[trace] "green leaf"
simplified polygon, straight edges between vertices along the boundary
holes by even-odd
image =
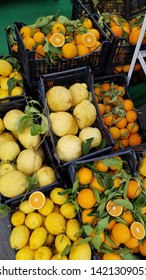
[[[82,155],[84,155],[88,154],[90,149],[91,149],[91,144],[94,138],[94,137],[87,139],[86,141],[82,143]]]
[[[65,249],[61,252],[61,256],[68,255],[72,246],[73,245],[66,245]]]
[[[87,225],[83,225],[82,227],[87,236],[88,236],[92,233],[93,229],[91,226]]]
[[[41,125],[32,123],[31,128],[30,126],[30,131],[32,136],[39,135],[43,132],[42,131]]]
[[[95,188],[91,188],[95,196],[97,203],[99,203],[101,199],[100,200],[100,195],[99,191]]]
[[[92,241],[92,243],[95,248],[95,249],[99,250],[102,243],[102,240],[100,236],[96,233],[94,236],[94,237]]]
[[[43,134],[49,130],[50,130],[50,125],[48,120],[42,113],[41,118],[42,118],[41,122],[41,126],[42,132],[41,133]]]
[[[86,242],[90,242],[92,238],[91,237],[87,237],[85,238],[84,238],[77,243],[79,245],[84,244]]]
[[[30,116],[26,115],[22,115],[17,121],[16,126],[19,133],[22,133],[23,129],[28,127],[32,125],[32,118]]]
[[[133,204],[129,201],[125,199],[114,199],[113,202],[117,203],[117,204],[122,206],[132,211],[133,211]]]
[[[79,186],[79,184],[78,179],[76,179],[73,184],[72,191],[72,193],[74,193],[78,190]]]
[[[99,234],[103,232],[105,228],[107,228],[109,221],[109,216],[108,216],[104,218],[99,220],[95,228],[97,233]]]
[[[112,158],[106,158],[101,161],[107,166],[109,167],[112,166],[116,166],[119,170],[119,165],[121,167],[122,160],[121,159],[110,157]]]
[[[10,94],[12,90],[13,90],[16,85],[16,79],[14,78],[9,78],[8,83],[7,81],[8,87],[8,93]]]

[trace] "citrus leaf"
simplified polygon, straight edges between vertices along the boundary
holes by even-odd
[[[16,79],[14,78],[9,78],[8,83],[7,81],[8,89],[8,93],[10,94],[12,90],[13,90],[16,85]]]
[[[41,126],[42,132],[41,133],[43,134],[49,130],[49,122],[47,118],[43,115],[41,115],[42,120],[41,121]]]
[[[41,125],[32,123],[30,130],[32,136],[39,135],[43,132],[42,131]]]
[[[82,143],[82,155],[84,155],[88,154],[89,150],[90,150],[92,141],[93,141],[94,137],[87,139],[86,141]]]
[[[99,191],[95,188],[92,188],[92,190],[95,196],[97,202],[99,203],[101,199],[100,200],[100,195]]]
[[[94,239],[93,237],[92,243],[95,248],[95,249],[99,250],[102,243],[102,241],[101,237],[97,234],[95,234]]]
[[[109,221],[109,216],[106,216],[108,217],[99,220],[95,228],[96,229],[96,233],[98,233],[99,234],[103,232],[105,228],[107,228]]]
[[[61,252],[61,256],[68,255],[72,246],[73,245],[66,245],[65,249]]]
[[[16,126],[19,133],[22,133],[23,129],[28,127],[32,125],[32,118],[30,116],[26,115],[22,115],[17,121]]]
[[[74,193],[78,190],[79,186],[79,184],[78,179],[76,179],[73,184],[72,191],[72,193]]]
[[[87,236],[88,236],[92,233],[93,229],[91,226],[87,225],[83,225],[82,227]]]
[[[133,211],[133,205],[130,201],[123,199],[116,199],[112,201],[116,203],[117,203],[117,204],[122,206],[132,211]]]

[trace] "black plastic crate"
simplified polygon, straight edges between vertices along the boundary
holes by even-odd
[[[37,188],[36,190],[42,190],[42,191],[47,187],[51,188],[57,185],[62,181],[61,178],[60,174],[56,167],[54,160],[45,137],[42,134],[41,139],[42,139],[41,146],[43,150],[45,157],[42,164],[46,164],[54,169],[55,174],[56,178],[56,181],[49,185]],[[21,99],[14,102],[14,101],[8,106],[6,105],[3,109],[3,111],[0,110],[0,118],[3,118],[7,112],[8,112],[13,109],[18,109],[24,111],[26,105],[26,101],[25,99]],[[29,195],[33,190],[34,189],[29,189],[31,190],[23,194],[13,198],[9,198],[5,197],[2,195],[0,195],[0,204],[4,205],[4,204],[8,205],[15,202],[16,201],[21,201],[25,195]],[[21,151],[24,149],[25,149],[18,141]],[[9,132],[9,131],[5,129],[4,132]],[[32,106],[34,106],[33,104],[32,102]]]
[[[78,2],[82,4],[86,9],[87,12],[91,14],[96,12],[99,10],[100,13],[107,13],[107,12],[111,13],[115,12],[118,15],[124,16],[127,19],[129,19],[133,17],[133,16],[146,11],[146,1],[144,0],[130,0],[132,1],[126,0],[99,0],[97,4],[98,5],[94,5],[94,1],[90,0],[73,0],[73,3],[77,1]]]
[[[89,15],[87,16],[92,20],[94,28],[95,27],[100,32],[101,36],[101,40],[102,48],[100,51],[96,50],[92,52],[87,55],[81,56],[76,56],[75,58],[71,59],[62,59],[57,61],[57,63],[53,64],[49,62],[49,63],[46,61],[44,57],[43,57],[39,59],[35,59],[35,51],[33,50],[27,50],[24,45],[23,41],[19,32],[20,28],[25,25],[27,25],[21,22],[15,22],[14,25],[17,40],[19,56],[24,72],[25,77],[28,83],[32,85],[32,87],[38,85],[38,82],[41,75],[53,73],[67,70],[71,69],[85,66],[89,66],[94,69],[95,67],[98,72],[101,76],[104,71],[105,61],[108,50],[110,43],[110,41],[102,30],[98,25],[94,19]]]
[[[94,84],[98,83],[101,84],[105,82],[114,83],[119,85],[120,86],[124,86],[126,91],[123,97],[123,99],[128,99],[132,100],[128,92],[127,79],[125,74],[119,74],[109,75],[101,77],[98,77],[98,75],[94,74]],[[145,118],[143,114],[144,109],[146,105],[143,104],[143,105],[136,107],[134,105],[134,109],[137,114],[137,122],[139,126],[139,134],[140,134],[142,138],[142,142],[143,144],[146,140],[146,131],[145,122]],[[140,148],[142,144],[141,144],[137,146],[133,146],[134,149],[138,149],[139,146]],[[98,107],[98,103],[97,101],[97,105]]]
[[[43,103],[43,107],[46,108],[47,106],[46,101],[45,94],[48,90],[54,86],[59,85],[61,85],[67,87],[67,88],[73,84],[77,82],[82,83],[86,83],[88,87],[88,91],[91,92],[92,96],[92,102],[97,110],[97,116],[98,116],[96,120],[92,126],[98,128],[101,132],[103,140],[104,139],[106,143],[104,147],[105,148],[97,149],[93,149],[87,155],[80,157],[83,159],[94,156],[100,154],[104,154],[109,152],[112,148],[114,144],[114,143],[110,134],[104,125],[102,121],[102,118],[98,109],[96,105],[95,95],[93,93],[93,77],[91,71],[91,69],[87,67],[82,67],[82,68],[65,71],[48,75],[45,75],[40,78],[39,89],[38,88],[39,94],[39,100]],[[58,156],[56,150],[56,144],[59,138],[53,134],[51,130],[50,131],[50,140],[52,149],[56,159],[59,166],[60,167],[66,167],[70,162],[66,163],[61,161]],[[48,109],[47,112],[49,114]]]

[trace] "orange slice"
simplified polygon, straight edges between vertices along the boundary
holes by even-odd
[[[55,47],[62,47],[63,46],[65,42],[65,38],[64,35],[63,35],[60,33],[55,33],[51,36],[50,40],[51,44]]]
[[[106,207],[107,212],[111,215],[111,216],[116,217],[120,216],[123,210],[123,206],[119,205],[114,202],[110,200],[107,204]]]
[[[39,209],[43,207],[45,203],[45,196],[42,192],[38,191],[36,191],[32,193],[29,197],[29,202],[30,206],[34,209]]]
[[[145,229],[143,225],[139,222],[133,222],[130,227],[131,234],[136,238],[140,240],[144,238],[145,236]]]
[[[82,39],[82,43],[87,47],[91,47],[95,45],[96,41],[96,36],[92,33],[87,33],[83,35]]]

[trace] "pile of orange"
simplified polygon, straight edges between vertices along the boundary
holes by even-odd
[[[101,84],[95,84],[94,90],[98,104],[99,109],[103,119],[104,124],[105,124],[112,136],[115,143],[114,151],[115,150],[122,148],[132,147],[138,145],[142,143],[142,138],[139,132],[138,115],[135,109],[133,101],[129,98],[125,98],[126,91],[125,86],[121,86],[115,83],[109,82],[108,81]]]
[[[146,257],[146,233],[145,214],[142,213],[142,206],[145,202],[140,199],[143,195],[143,184],[137,176],[133,176],[125,164],[125,160],[123,160],[121,156],[114,155],[108,158],[99,159],[78,166],[76,173],[78,185],[76,200],[79,206],[79,209],[81,213],[81,222],[84,233],[90,240],[100,256],[104,260],[123,260],[127,253],[132,255],[138,253]]]
[[[88,55],[95,50],[100,51],[102,47],[102,44],[100,40],[100,32],[93,25],[92,21],[86,16],[82,22],[78,23],[77,27],[68,28],[68,26],[62,23],[57,20],[54,23],[50,22],[49,29],[47,25],[47,30],[50,29],[49,33],[44,33],[43,29],[39,28],[32,29],[31,27],[27,25],[22,27],[19,31],[26,49],[31,50],[35,50],[35,59],[43,58],[48,51],[51,55],[58,58],[58,59],[62,58],[69,59],[73,58],[77,56],[81,56]]]

